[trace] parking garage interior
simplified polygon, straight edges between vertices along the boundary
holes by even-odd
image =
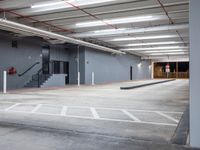
[[[200,148],[199,109],[199,88],[198,51],[200,35],[199,7],[200,1],[196,0],[89,0],[20,0],[16,1],[0,0],[0,148],[4,150],[88,150],[158,150],[191,150]]]

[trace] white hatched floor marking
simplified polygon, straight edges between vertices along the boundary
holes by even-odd
[[[90,109],[94,118],[97,119],[99,119],[100,118],[95,108],[91,107]]]
[[[38,104],[31,112],[32,113],[34,113],[42,107],[42,104]]]
[[[8,111],[21,104],[19,103],[17,103],[5,109],[5,111]]]
[[[61,114],[62,116],[66,116],[67,111],[68,107],[66,106],[62,106]]]
[[[32,114],[32,113],[41,115],[58,116],[65,116],[71,118],[90,119],[95,120],[112,121],[121,122],[134,123],[149,124],[156,125],[173,126],[177,126],[178,120],[164,113],[184,114],[182,112],[178,112],[160,111],[142,110],[129,109],[125,110],[125,109],[112,108],[96,107],[78,106],[68,106],[58,105],[63,107],[60,114],[54,114],[44,113],[36,112],[44,105],[48,105],[54,106],[56,107],[57,105],[46,104],[28,103],[19,103],[7,102],[10,103],[8,104],[13,103],[13,105],[1,111],[13,112],[24,113]],[[168,123],[150,122],[146,122],[139,119],[129,112],[129,111],[133,111],[144,112],[148,113],[149,112],[153,112],[157,114],[175,122],[177,124]],[[114,119],[108,118],[101,118],[96,110],[96,109],[109,110],[118,110],[122,112],[132,119],[133,119],[133,121],[129,120]],[[72,115],[67,115],[67,110],[69,107],[74,108],[85,108],[90,109],[91,113],[92,113],[93,117],[88,117]],[[33,105],[33,104],[37,105],[32,111],[28,112],[12,110],[15,107],[19,105],[23,105],[24,104],[28,104]],[[0,102],[0,104],[3,103],[8,103],[6,102]]]
[[[125,114],[132,119],[137,122],[141,122],[141,120],[140,120],[136,117],[127,111],[123,109],[121,111]]]
[[[146,110],[132,109],[125,109],[128,111],[133,111],[144,112],[148,113],[149,112],[155,113],[159,112],[164,113],[172,113],[179,114],[183,114],[183,112],[169,111],[152,110]],[[120,110],[118,111],[122,110],[119,108],[111,108],[99,107],[95,107],[95,109],[110,110]],[[84,106],[68,106],[66,107],[77,108],[86,108],[90,109],[90,107]],[[25,104],[28,105],[26,104],[35,105],[39,105],[36,103],[17,103],[21,105]],[[64,105],[59,105],[45,104],[40,104],[42,105],[46,105],[54,107],[58,106],[62,106]],[[8,104],[12,103],[13,105],[13,102],[0,102],[0,104],[3,103],[10,103]]]
[[[180,122],[176,119],[175,119],[172,117],[168,115],[158,111],[156,113],[168,119],[177,123]]]
[[[171,126],[175,127],[178,125],[176,124],[168,123],[164,123],[148,122],[142,121],[140,122],[128,120],[112,119],[106,118],[102,118],[96,119],[93,117],[87,117],[72,115],[61,116],[60,114],[53,114],[45,113],[35,112],[34,114],[43,115],[52,116],[64,117],[73,118],[83,119],[94,120],[109,121],[118,122],[133,123],[147,124],[154,125],[167,126]],[[33,114],[33,113],[29,112],[19,111],[12,110],[14,111],[8,111],[8,113],[16,112],[17,113],[29,114]]]

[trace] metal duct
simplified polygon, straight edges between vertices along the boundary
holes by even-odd
[[[39,29],[25,25],[21,24],[11,21],[3,19],[0,19],[0,26],[6,27],[11,29],[6,29],[6,30],[18,33],[22,32],[23,33],[29,33],[29,34],[45,38],[53,39],[58,40],[65,42],[71,43],[88,47],[96,49],[103,51],[119,54],[125,54],[124,52],[117,50],[113,49],[98,45],[87,42],[80,40],[79,40],[65,36],[54,33],[47,31]]]

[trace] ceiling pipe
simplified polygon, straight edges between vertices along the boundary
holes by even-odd
[[[165,7],[160,0],[157,0],[161,7],[165,13],[169,20],[170,24],[174,24],[174,22],[170,16],[169,15],[169,14],[165,8]],[[186,47],[186,45],[187,45],[182,37],[178,31],[177,29],[176,32]]]
[[[117,50],[102,46],[94,44],[80,40],[76,39],[61,35],[47,31],[39,29],[25,25],[3,19],[0,19],[0,26],[2,26],[8,28],[10,28],[6,30],[12,29],[11,30],[13,31],[14,29],[17,34],[20,31],[26,33],[31,33],[29,34],[45,38],[53,39],[65,42],[71,43],[88,47],[100,50],[102,51],[109,52],[117,54],[125,54],[124,52]]]
[[[181,29],[188,29],[189,27],[189,25],[187,24],[179,24],[175,25],[168,25],[158,26],[142,28],[130,29],[119,31],[121,30],[116,30],[116,31],[109,34],[109,32],[102,32],[104,31],[97,33],[95,33],[91,31],[92,32],[79,33],[75,34],[71,34],[68,36],[75,37],[81,37],[79,38],[86,37],[99,37],[107,35],[113,35],[124,34],[139,33],[143,33],[159,31],[167,31]]]

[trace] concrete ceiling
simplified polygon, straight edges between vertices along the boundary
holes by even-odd
[[[189,6],[189,0],[94,0],[27,0],[19,0],[15,1],[5,0],[1,0],[0,3],[1,17],[13,21],[60,34],[75,38],[80,39],[113,48],[130,52],[141,56],[144,58],[154,58],[174,56],[187,58],[189,54],[189,34],[188,30]]]

